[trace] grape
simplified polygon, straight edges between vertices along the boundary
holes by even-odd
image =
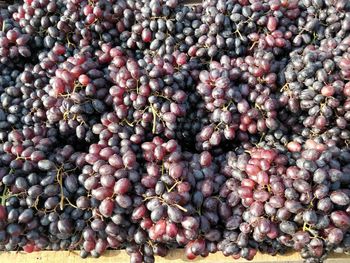
[[[57,224],[58,229],[61,233],[65,234],[66,233],[71,233],[73,230],[73,224],[71,220],[67,219],[62,219],[64,220],[59,220]]]
[[[221,251],[224,255],[252,260],[256,253],[282,254],[291,249],[298,250],[305,262],[324,262],[331,252],[349,252],[350,200],[349,182],[350,102],[349,7],[345,1],[213,1],[205,0],[199,5],[189,5],[178,0],[123,1],[77,1],[28,0],[18,3],[1,5],[0,13],[0,250],[22,250],[28,253],[40,250],[81,250],[81,257],[99,257],[109,249],[125,249],[132,262],[155,262],[155,255],[164,257],[172,249],[183,248],[189,260]]]
[[[27,209],[25,210],[20,214],[18,218],[18,222],[23,223],[27,223],[32,220],[32,219],[34,215],[33,210],[31,209]]]
[[[167,212],[169,216],[169,219],[175,223],[179,223],[182,222],[183,218],[183,215],[179,209],[175,207],[169,206],[168,205]]]
[[[330,217],[332,221],[335,225],[336,226],[340,228],[348,228],[350,224],[350,218],[347,214],[346,212],[342,211],[335,211],[331,213],[331,217]]]
[[[129,180],[126,178],[121,178],[115,183],[114,188],[114,192],[117,194],[124,194],[128,192],[129,188],[131,188],[131,184]]]
[[[112,200],[108,199],[104,199],[101,203],[99,207],[99,210],[101,214],[105,217],[111,217],[113,213],[114,206],[114,202]]]
[[[4,206],[0,206],[0,220],[5,220],[7,216],[7,214],[6,210]]]
[[[197,221],[194,217],[184,217],[181,223],[181,224],[184,228],[189,230],[196,229],[200,226],[199,225]]]
[[[54,167],[54,163],[50,162],[52,161],[46,160],[40,160],[38,163],[39,170],[40,169],[45,171],[52,170]]]
[[[328,234],[328,239],[331,244],[338,244],[342,241],[343,237],[343,233],[340,229],[336,228],[332,229]]]
[[[350,203],[350,198],[346,193],[339,191],[335,191],[331,193],[330,198],[332,202],[338,205],[346,205]]]
[[[295,233],[297,229],[297,225],[293,222],[288,221],[285,221],[281,222],[279,226],[281,231],[287,234],[291,235],[295,234]]]

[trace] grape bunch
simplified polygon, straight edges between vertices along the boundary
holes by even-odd
[[[349,2],[341,0],[336,2],[332,1],[323,1],[307,0],[301,2],[299,6],[301,11],[300,16],[296,17],[297,23],[297,34],[293,40],[293,45],[297,47],[303,47],[310,44],[315,44],[319,45],[320,42],[325,39],[338,37],[345,38],[349,31],[350,22],[348,14],[350,7]]]
[[[304,137],[311,138],[319,136],[326,140],[329,139],[335,140],[340,145],[348,144],[349,137],[348,126],[348,121],[349,117],[348,108],[349,99],[347,93],[347,82],[344,78],[346,75],[346,52],[349,47],[349,38],[342,39],[335,38],[322,40],[319,46],[309,46],[304,49],[298,49],[294,51],[291,61],[287,66],[284,72],[286,83],[282,88],[282,94],[280,97],[280,102],[289,108],[288,111],[292,112],[294,116],[298,118],[298,122],[301,126],[295,126],[295,130]]]
[[[231,59],[227,56],[223,56],[219,62],[212,61],[209,66],[210,71],[204,70],[199,73],[199,83],[196,88],[205,103],[205,108],[209,113],[209,124],[203,128],[196,138],[198,144],[197,148],[207,150],[219,145],[223,142],[228,141],[232,141],[236,138],[240,141],[252,141],[260,139],[263,134],[275,131],[281,127],[277,112],[280,106],[279,99],[273,92],[277,89],[278,81],[276,72],[285,65],[285,61],[273,61],[274,57],[272,53],[263,52],[258,51],[252,56]]]
[[[0,43],[1,47],[0,51],[1,59],[1,63],[4,64],[11,63],[11,59],[13,61],[19,62],[21,57],[25,60],[31,58],[31,52],[29,44],[31,40],[31,36],[23,32],[24,31],[21,27],[17,26],[16,21],[10,19],[10,14],[6,12],[2,15],[0,15],[0,18],[2,29],[0,33]]]
[[[1,161],[4,165],[1,169],[2,190],[1,203],[1,218],[2,222],[1,229],[2,250],[14,250],[20,247],[29,252],[46,248],[54,250],[78,248],[81,231],[85,228],[86,224],[85,220],[91,216],[90,211],[85,212],[72,205],[78,197],[87,193],[77,179],[77,166],[81,167],[84,162],[81,154],[68,144],[61,148],[58,144],[56,129],[48,129],[38,126],[31,128],[24,128],[23,131],[13,130],[6,137],[2,132],[2,142]]]
[[[297,251],[306,263],[323,263],[332,253],[350,254],[350,36],[350,6],[348,1],[314,0],[205,0],[202,4],[188,5],[183,0],[19,0],[0,8],[0,251],[79,250],[81,258],[102,256],[108,250],[124,249],[133,263],[152,263],[176,249],[181,249],[189,260],[215,253],[251,260],[259,253],[274,255]]]

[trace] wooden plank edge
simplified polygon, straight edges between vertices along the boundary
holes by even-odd
[[[182,4],[187,5],[192,5],[196,4],[197,5],[202,3],[202,0],[185,0],[181,2]]]
[[[90,257],[86,259],[80,258],[79,251],[48,251],[34,252],[29,254],[22,252],[0,252],[0,263],[61,263],[63,262],[76,263],[124,263],[129,262],[129,257],[124,250],[109,250],[98,259]],[[157,257],[155,263],[172,263],[191,262],[214,263],[233,263],[250,262],[243,259],[235,260],[231,257],[225,257],[220,252],[212,254],[205,258],[199,257],[194,260],[189,260],[184,256],[184,251],[180,249],[169,251],[169,253],[165,258]],[[269,263],[273,262],[284,263],[299,263],[303,261],[297,252],[284,255],[270,256],[272,255],[258,253],[252,262],[257,263]],[[350,263],[350,255],[336,254],[332,254],[326,262],[329,263]]]

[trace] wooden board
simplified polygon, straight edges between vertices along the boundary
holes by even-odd
[[[97,259],[90,257],[86,259],[80,258],[79,251],[57,251],[59,252],[52,251],[32,252],[34,253],[27,254],[23,252],[0,252],[0,263],[125,263],[129,262],[129,257],[125,251],[119,250],[121,251],[107,251],[104,255]],[[242,259],[236,261],[231,257],[224,257],[221,253],[211,254],[205,258],[199,257],[195,260],[191,261],[185,258],[183,250],[176,249],[170,252],[166,258],[156,257],[156,263],[172,263],[191,262],[214,263],[233,263],[250,262]],[[269,263],[273,262],[284,263],[301,263],[302,261],[298,253],[285,254],[287,255],[272,256],[265,254],[257,254],[252,262],[257,263]],[[327,263],[350,263],[350,256],[337,254],[333,254],[328,258]]]
[[[183,3],[183,4],[188,5],[199,4],[203,1],[199,0],[184,0]]]
[[[90,257],[86,259],[82,259],[79,255],[79,251],[47,251],[35,252],[28,254],[20,251],[18,252],[0,252],[0,263],[125,263],[129,262],[129,257],[125,251],[121,250],[116,250],[112,251],[110,250],[102,254],[104,255],[97,259]],[[213,263],[239,263],[243,262],[266,263],[278,262],[279,263],[302,263],[302,259],[298,253],[291,253],[284,255],[270,256],[272,255],[258,253],[255,257],[253,261],[248,261],[243,259],[235,260],[231,257],[225,257],[219,252],[215,254],[211,254],[205,258],[199,257],[194,260],[188,260],[185,256],[183,250],[178,249],[170,251],[166,258],[156,257],[156,263],[177,263],[190,262]],[[350,263],[350,255],[332,254],[326,262],[329,263]],[[201,0],[185,0],[182,2],[186,5],[197,5],[201,3]],[[14,0],[0,0],[0,8],[6,6]]]

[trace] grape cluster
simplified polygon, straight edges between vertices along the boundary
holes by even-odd
[[[324,39],[337,37],[344,38],[348,33],[350,29],[350,18],[348,14],[348,11],[350,7],[347,1],[342,0],[334,2],[329,0],[323,1],[307,0],[305,1],[301,1],[300,6],[300,16],[296,17],[297,21],[297,34],[293,40],[293,45],[300,47],[307,45],[316,43],[318,45]]]
[[[348,144],[349,137],[348,124],[349,117],[348,108],[349,100],[346,76],[346,52],[349,47],[349,38],[342,39],[336,38],[321,40],[320,46],[309,46],[304,49],[298,49],[293,51],[291,61],[287,66],[284,72],[286,83],[282,88],[282,93],[280,100],[283,104],[289,108],[288,111],[292,112],[302,126],[296,125],[295,130],[303,136],[310,138],[319,136],[326,140],[329,139],[335,140],[340,145]]]
[[[10,61],[19,61],[20,58],[24,59],[28,58],[32,55],[29,44],[31,40],[31,35],[24,33],[22,28],[16,26],[14,21],[9,17],[12,15],[4,10],[3,14],[1,16],[1,21],[2,29],[0,33],[0,39],[1,51],[0,49],[1,63],[3,64],[10,63]]]
[[[225,141],[233,141],[236,137],[240,142],[259,140],[264,134],[272,132],[282,127],[277,115],[280,105],[279,98],[275,93],[278,86],[277,72],[285,65],[285,61],[274,61],[275,56],[271,53],[257,51],[253,56],[249,56],[231,59],[227,56],[223,56],[219,62],[212,61],[209,66],[210,71],[204,70],[200,72],[199,77],[200,81],[196,88],[204,101],[206,110],[210,113],[208,116],[209,120],[209,124],[205,126],[197,136],[197,148],[207,150],[219,145]]]
[[[187,258],[205,257],[212,253],[250,260],[258,253],[283,254],[291,250],[298,251],[306,263],[322,263],[332,253],[350,253],[350,79],[350,5],[348,1],[314,0],[205,0],[202,4],[189,6],[178,0],[22,0],[0,9],[0,251],[80,250],[81,257],[100,257],[106,250],[125,249],[133,263],[155,261],[155,256],[165,257],[170,250],[182,248]]]
[[[77,178],[77,170],[84,162],[81,153],[68,144],[61,148],[58,144],[56,129],[37,127],[25,128],[21,131],[15,130],[8,133],[2,131],[2,140],[6,141],[2,144],[1,163],[5,166],[1,167],[2,193],[2,220],[7,219],[2,223],[1,238],[2,242],[1,247],[5,250],[15,250],[19,247],[28,252],[48,248],[53,250],[68,249],[75,249],[79,247],[80,234],[86,225],[86,219],[91,217],[90,211],[83,211],[71,205],[79,196],[87,194]]]

